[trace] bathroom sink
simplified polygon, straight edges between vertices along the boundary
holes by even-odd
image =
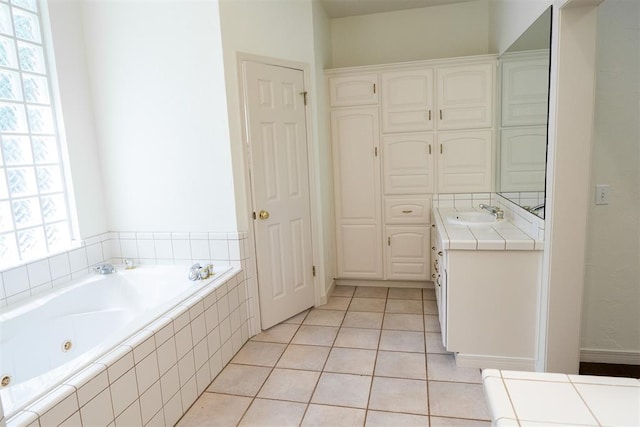
[[[488,212],[472,211],[467,212],[460,212],[447,216],[447,222],[451,224],[470,226],[481,225],[490,225],[497,222],[496,216]]]

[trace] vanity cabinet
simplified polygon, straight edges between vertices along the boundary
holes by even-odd
[[[430,207],[431,195],[437,192],[460,192],[491,191],[492,110],[495,55],[480,57],[417,62],[327,71],[333,156],[338,278],[354,279],[427,281],[431,278],[430,234],[431,230]]]
[[[538,310],[537,297],[541,276],[543,251],[535,249],[534,240],[507,220],[499,225],[464,229],[459,226],[450,229],[442,209],[431,212],[435,223],[432,229],[432,266],[443,344],[447,351],[456,353],[456,363],[460,366],[523,370],[533,370],[535,366]],[[496,239],[504,239],[503,249],[473,249],[467,244],[470,238],[476,240],[475,248],[497,248]]]

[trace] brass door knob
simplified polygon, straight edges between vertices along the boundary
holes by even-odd
[[[259,213],[259,219],[264,220],[268,219],[269,217],[270,216],[268,211],[262,210]]]

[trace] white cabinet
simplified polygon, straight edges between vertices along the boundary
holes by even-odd
[[[433,110],[434,106],[433,85],[433,68],[404,71],[393,71],[381,73],[382,91],[382,129],[384,133],[414,131],[424,131],[433,129]]]
[[[429,194],[434,192],[433,139],[433,134],[422,134],[403,134],[383,136],[383,162],[384,194]]]
[[[500,147],[500,187],[502,192],[535,191],[544,191],[545,185],[545,172],[547,137],[547,126],[536,126],[534,127],[521,127],[505,128],[501,130]]]
[[[429,280],[430,269],[429,266],[429,227],[426,225],[422,226],[388,225],[385,228],[387,237],[386,260],[386,278],[398,280]]]
[[[529,51],[524,53],[504,54],[501,58],[501,123],[502,127],[537,125],[546,125],[547,121],[548,109],[549,61],[548,51]]]
[[[379,279],[383,277],[381,202],[379,148],[378,111],[377,107],[336,110],[331,113],[335,191],[337,255],[338,275],[342,278],[362,278]]]
[[[493,113],[494,71],[495,65],[490,63],[472,65],[462,65],[437,68],[437,78],[438,130],[485,128],[491,128],[493,124]]]
[[[367,74],[331,77],[329,80],[330,102],[330,107],[354,106],[378,104],[378,73],[369,73]]]
[[[437,156],[437,187],[439,192],[446,193],[455,193],[490,192],[492,172],[491,166],[492,148],[492,130],[475,130],[460,132],[445,132],[439,133],[437,139],[439,152]]]
[[[335,191],[337,276],[344,279],[430,280],[432,267],[430,252],[430,206],[432,193],[485,192],[491,191],[492,179],[491,162],[493,138],[493,94],[495,71],[495,56],[440,60],[327,71],[331,122]]]

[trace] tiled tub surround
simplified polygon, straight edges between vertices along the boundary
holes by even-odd
[[[248,261],[249,255],[247,234],[243,232],[224,233],[214,232],[185,233],[109,232],[88,238],[78,243],[78,247],[43,259],[9,269],[0,273],[0,307],[5,306],[56,287],[64,285],[73,279],[88,275],[92,266],[106,262],[121,264],[124,259],[133,259],[136,264],[173,264],[190,265],[195,262],[220,264],[243,268],[249,280],[254,278],[252,263]]]
[[[115,421],[115,425],[173,425],[191,405],[249,338],[247,283],[244,272],[234,268],[138,332],[126,341],[25,409],[5,421],[8,426],[51,426],[56,425],[79,426],[108,425]]]
[[[483,383],[486,397],[493,421],[493,425],[499,427],[551,426],[568,425],[593,426],[640,426],[640,380],[631,378],[597,377],[591,376],[492,370],[483,370]]]
[[[146,266],[127,270],[118,266],[116,273],[105,275],[93,274],[71,282],[66,286],[41,294],[0,310],[0,329],[2,333],[0,349],[0,373],[11,377],[10,386],[0,388],[0,399],[8,416],[12,414],[101,356],[142,328],[210,284],[222,280],[231,267],[223,266],[214,267],[214,275],[205,280],[191,281],[185,276],[186,266]]]

